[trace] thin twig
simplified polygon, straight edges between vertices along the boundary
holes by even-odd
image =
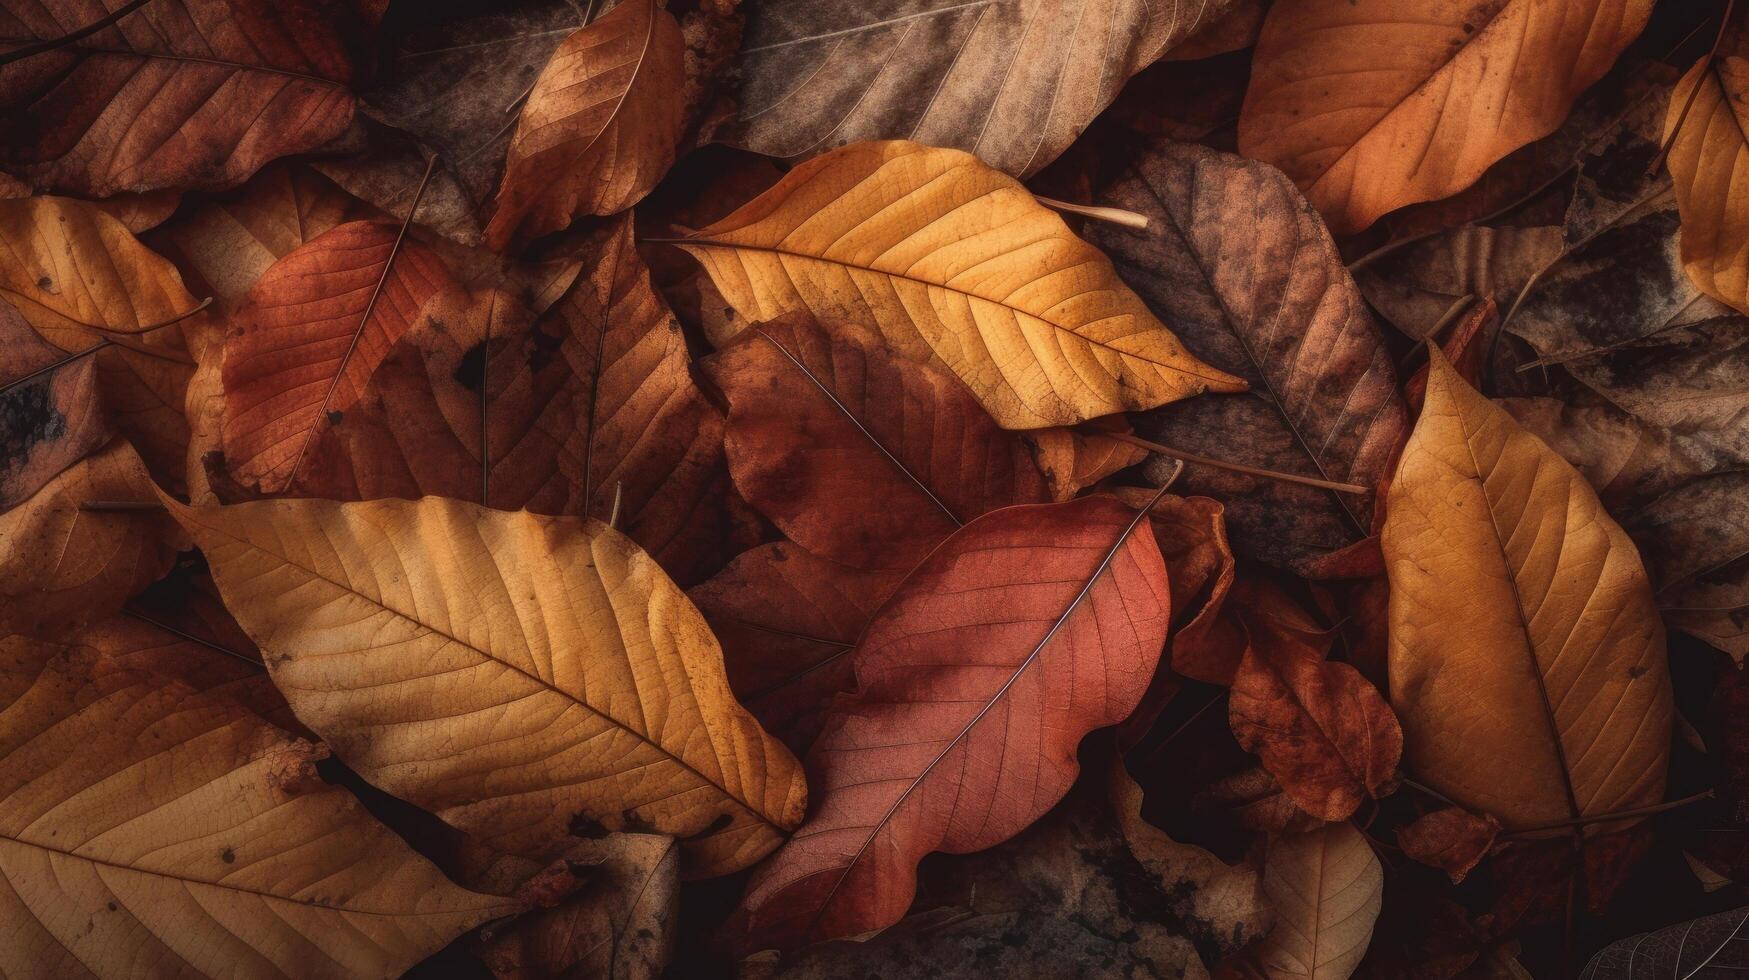
[[[617,529],[621,509],[623,490],[623,481],[616,481],[614,495],[607,524],[611,528]]]
[[[1622,821],[1655,814],[1683,807],[1715,797],[1715,791],[1710,789],[1678,800],[1607,814],[1591,815],[1520,828],[1505,836],[1509,838],[1518,838],[1551,830]]]
[[[1056,211],[1073,214],[1095,220],[1137,230],[1148,230],[1150,220],[1144,215],[1129,210],[1107,207],[1076,204],[1038,195],[1034,198],[1041,204]]]
[[[1191,453],[1126,433],[1106,431],[1085,430],[1092,433],[1151,450],[1159,454],[1189,462],[1259,477],[1321,488],[1335,491],[1359,494],[1370,493],[1369,488],[1354,484],[1330,481],[1269,470],[1226,461]]]
[[[122,7],[102,18],[74,31],[56,38],[40,41],[0,54],[0,67],[41,53],[45,53],[76,42],[98,32],[120,20],[146,4],[151,0],[132,0]]]
[[[265,670],[265,666],[261,661],[218,644],[151,617],[129,606],[124,606],[121,611],[125,615],[212,650],[244,662],[259,670]]]
[[[1402,786],[1415,790],[1431,797],[1449,806],[1459,806],[1453,800],[1441,793],[1425,785],[1409,779],[1403,779]]]

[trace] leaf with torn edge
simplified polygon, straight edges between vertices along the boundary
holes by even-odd
[[[870,624],[853,656],[857,693],[836,702],[808,759],[816,800],[808,820],[776,854],[755,871],[743,902],[749,947],[790,946],[882,928],[899,920],[913,899],[917,861],[932,851],[965,852],[987,848],[1019,833],[1063,797],[1078,773],[1076,748],[1087,731],[1126,718],[1149,683],[1166,636],[1170,605],[1165,570],[1151,534],[1134,532],[1144,515],[1109,498],[1090,497],[1064,503],[1007,507],[968,523],[911,573]]]
[[[352,117],[354,64],[364,53],[368,29],[355,5],[314,0],[159,0],[139,6],[116,0],[77,3],[55,0],[45,3],[8,3],[0,9],[0,49],[12,50],[70,35],[114,12],[126,12],[116,23],[0,68],[0,103],[8,123],[0,132],[0,163],[38,185],[92,197],[167,187],[216,189],[239,184],[271,159],[316,148],[340,134]]]
[[[801,164],[758,198],[721,220],[676,243],[701,261],[720,292],[748,322],[768,321],[790,312],[807,312],[827,321],[849,320],[875,329],[902,356],[935,361],[960,378],[1004,429],[1070,424],[1122,411],[1141,410],[1204,392],[1242,390],[1244,383],[1194,358],[1118,277],[1103,254],[1074,236],[1062,220],[1012,179],[959,151],[905,142],[856,143]]]
[[[689,875],[724,874],[748,865],[771,850],[802,817],[807,792],[799,763],[735,702],[723,675],[719,650],[702,617],[644,552],[601,522],[488,510],[473,504],[431,497],[416,501],[273,500],[199,510],[165,500],[205,552],[226,604],[262,649],[275,682],[301,719],[369,782],[433,812],[492,847],[544,859],[562,854],[572,826],[651,830],[682,838]]]
[[[805,315],[793,314],[748,328],[704,365],[730,404],[723,441],[732,477],[743,497],[799,545],[821,557],[853,568],[907,572],[953,531],[979,515],[1002,506],[1048,500],[1046,484],[1021,437],[1000,429],[956,378],[933,367],[892,354],[872,331],[849,323],[819,324]]]
[[[1409,204],[1447,197],[1471,185],[1489,166],[1512,151],[1557,129],[1580,92],[1605,75],[1619,53],[1641,32],[1651,12],[1652,0],[1491,0],[1433,5],[1409,0],[1306,0],[1273,6],[1265,20],[1237,133],[1240,153],[1282,167],[1340,235],[1360,231],[1387,212]]]
[[[1096,203],[1134,210],[1150,217],[1146,232],[1102,226],[1089,229],[1090,240],[1109,253],[1120,274],[1200,359],[1247,381],[1250,391],[1229,397],[1205,397],[1166,406],[1134,420],[1142,435],[1188,451],[1267,469],[1371,487],[1382,478],[1405,430],[1405,411],[1390,353],[1332,240],[1295,188],[1272,166],[1195,146],[1162,142],[1150,146],[1126,172],[1096,193]],[[1280,482],[1190,464],[1181,487],[1223,500],[1235,548],[1279,565],[1300,561],[1351,544],[1371,531],[1373,497]]]
[[[347,791],[321,782],[313,766],[326,750],[281,732],[216,691],[195,689],[76,648],[68,650],[11,637],[0,641],[0,892],[7,898],[0,920],[9,940],[0,949],[0,971],[18,978],[135,976],[146,973],[195,977],[396,976],[482,921],[520,911],[513,900],[462,890],[366,812]]]
[[[1425,406],[1391,487],[1382,545],[1391,587],[1389,612],[1391,701],[1403,725],[1405,767],[1418,779],[1468,809],[1494,816],[1510,831],[1644,807],[1662,800],[1673,709],[1663,630],[1645,571],[1632,543],[1569,464],[1458,378],[1442,355],[1433,349]]]
[[[845,4],[824,0],[765,0],[753,10],[741,50],[741,124],[730,141],[764,155],[797,158],[859,140],[898,138],[967,150],[1002,171],[1023,178],[1042,169],[1070,145],[1136,73],[1225,13],[1234,0],[916,0],[908,3]]]
[[[672,165],[685,124],[685,102],[676,95],[685,76],[685,45],[676,19],[653,0],[625,0],[560,43],[527,97],[507,154],[504,176],[485,241],[498,251],[566,227],[575,216],[618,214],[646,196]]]

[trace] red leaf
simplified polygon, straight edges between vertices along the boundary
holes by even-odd
[[[787,844],[754,873],[744,904],[751,945],[790,946],[884,927],[899,920],[912,900],[917,861],[934,850],[961,853],[988,848],[1020,832],[1061,799],[1077,775],[1076,747],[1088,730],[1123,720],[1142,696],[1157,663],[1169,619],[1168,577],[1152,535],[1131,533],[1142,517],[1111,498],[1091,497],[1064,503],[1003,509],[976,520],[948,540],[909,576],[876,617],[853,657],[859,691],[836,705],[809,759],[813,813]]]

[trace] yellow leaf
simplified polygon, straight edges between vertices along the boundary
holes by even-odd
[[[193,370],[178,321],[198,306],[172,265],[140,243],[121,222],[86,202],[53,196],[0,201],[0,298],[10,302],[45,340],[70,353],[86,350],[108,338],[112,345],[95,354],[106,410],[162,479],[180,480],[189,429],[182,415],[184,391]]]
[[[1654,0],[1489,0],[1429,3],[1424,0],[1301,0],[1272,6],[1259,39],[1238,130],[1240,153],[1278,166],[1299,185],[1337,234],[1361,231],[1385,213],[1408,204],[1447,197],[1475,182],[1490,165],[1514,150],[1555,130],[1580,92],[1600,78],[1645,25]]]
[[[1263,890],[1276,912],[1276,927],[1247,957],[1268,980],[1344,980],[1354,972],[1368,948],[1382,902],[1384,881],[1381,864],[1361,834],[1347,823],[1332,823],[1310,833],[1281,836],[1271,844],[1264,865]]]
[[[202,691],[95,656],[86,647],[61,648],[12,637],[0,641],[0,935],[0,973],[10,978],[163,977],[216,978],[393,977],[482,921],[519,912],[516,902],[461,889],[369,815],[347,791],[320,781],[312,764],[326,753],[280,731],[215,691]]]
[[[1743,127],[1749,124],[1749,45],[1749,34],[1738,25],[1727,38],[1716,60],[1703,59],[1681,79],[1671,97],[1665,123],[1665,139],[1675,136],[1667,159],[1681,216],[1681,248],[1685,268],[1692,282],[1703,292],[1742,311],[1749,312],[1749,267],[1742,258],[1749,249],[1749,177],[1740,173],[1749,163],[1749,142]]]
[[[1005,428],[1039,428],[1159,405],[1210,390],[1243,391],[1244,383],[1195,359],[1120,279],[1105,255],[1075,236],[1055,213],[1037,203],[1021,184],[961,151],[894,141],[856,143],[809,160],[789,172],[778,184],[729,216],[676,243],[701,261],[725,298],[750,322],[768,321],[789,312],[808,312],[823,320],[851,320],[877,329],[902,355],[937,362],[956,374]]]
[[[598,521],[489,510],[460,501],[430,497],[350,503],[305,499],[194,509],[166,500],[207,556],[227,607],[261,648],[273,678],[299,718],[366,779],[503,850],[544,858],[562,853],[572,828],[651,831],[681,837],[690,875],[724,874],[748,865],[776,847],[803,816],[806,792],[800,764],[733,700],[715,638],[683,592],[632,541]]]
[[[79,504],[89,500],[153,502],[154,487],[134,449],[118,439],[58,474],[26,501],[0,515],[0,632],[36,633],[98,619],[118,611],[126,600],[168,572],[185,540],[172,521],[150,510],[139,512],[86,512]]]
[[[1420,780],[1469,809],[1491,814],[1512,830],[1632,809],[1662,800],[1673,710],[1662,625],[1637,550],[1580,474],[1503,410],[1465,384],[1439,353],[1433,350],[1425,406],[1391,485],[1382,544],[1391,586],[1389,613],[1391,697],[1405,734],[1404,766]]]
[[[649,193],[673,164],[685,123],[685,42],[675,17],[652,0],[627,0],[560,43],[529,94],[507,153],[505,174],[494,213],[485,237],[496,250],[565,228],[576,216],[613,214],[625,210]]]

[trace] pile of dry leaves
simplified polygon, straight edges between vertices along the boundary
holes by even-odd
[[[918,977],[1613,978],[1730,976],[1749,956],[1749,460],[1749,3],[1655,0],[0,0],[0,976],[31,977]]]

